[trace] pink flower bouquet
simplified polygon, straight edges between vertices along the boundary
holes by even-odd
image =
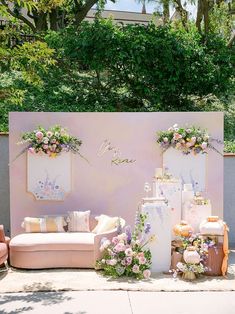
[[[45,154],[51,157],[54,157],[64,151],[70,151],[74,153],[80,154],[79,150],[82,143],[81,140],[69,134],[66,129],[60,126],[56,125],[47,130],[41,126],[37,127],[34,131],[29,132],[25,132],[22,136],[22,141],[17,144],[23,144],[27,145],[21,153],[28,150],[30,153],[37,154]]]
[[[147,217],[146,214],[138,213],[134,229],[132,233],[130,226],[126,226],[125,231],[113,238],[111,242],[105,238],[101,240],[101,245],[100,249],[103,253],[103,258],[97,261],[97,265],[104,270],[104,274],[109,276],[116,277],[124,276],[133,277],[137,279],[148,279],[151,274],[150,270],[151,262],[151,254],[150,250],[145,248],[146,244],[153,240],[153,237],[149,237],[148,234],[150,230],[150,224],[145,222]]]

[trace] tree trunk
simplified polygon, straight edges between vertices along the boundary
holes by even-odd
[[[197,14],[196,21],[196,26],[199,32],[201,32],[201,24],[203,16],[203,3],[202,1],[204,0],[198,0]]]
[[[163,3],[163,23],[166,24],[169,22],[170,15],[169,6],[169,0],[164,0]]]
[[[204,10],[202,11],[204,11],[203,16],[204,14],[204,28],[205,34],[208,34],[209,30],[209,5],[208,0],[203,0],[203,6]]]
[[[56,31],[60,30],[59,29],[59,25],[58,23],[59,19],[58,12],[58,8],[55,8],[54,10],[53,8],[49,14],[50,28],[50,29]]]
[[[47,15],[47,13],[41,12],[39,12],[33,11],[33,17],[36,29],[36,30],[40,32],[40,31],[44,31],[48,30]]]
[[[182,23],[185,28],[187,27],[188,13],[183,7],[181,3],[181,0],[175,0],[176,5],[177,3],[176,11],[178,11],[181,17],[181,19]]]
[[[146,6],[145,2],[143,2],[142,9],[142,14],[146,14]]]
[[[92,7],[93,5],[97,3],[97,0],[87,0],[83,6],[82,4],[82,6],[78,4],[76,7],[75,20],[75,25],[78,26],[83,20],[86,16],[88,12]]]

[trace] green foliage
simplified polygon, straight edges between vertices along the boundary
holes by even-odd
[[[231,141],[225,141],[224,144],[224,152],[229,153],[235,153],[235,140]]]
[[[137,25],[117,26],[110,20],[97,19],[94,23],[83,22],[78,29],[68,27],[58,32],[50,31],[44,36],[43,40],[32,43],[26,43],[13,49],[7,48],[7,38],[0,48],[0,130],[7,130],[8,116],[8,111],[139,111],[203,111],[218,110],[226,112],[225,127],[226,140],[235,136],[235,112],[233,108],[232,98],[234,87],[234,51],[226,46],[226,42],[221,34],[208,35],[206,39],[200,35],[194,26],[189,25],[187,31],[181,27],[164,26],[156,27],[153,23],[147,26]]]

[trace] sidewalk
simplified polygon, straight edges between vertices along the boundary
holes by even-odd
[[[234,314],[235,304],[235,292],[143,292],[111,291],[77,291],[65,292],[62,291],[58,292],[45,292],[23,293],[8,293],[0,295],[0,314],[12,314],[16,313],[27,314],[40,314],[44,313],[63,314],[174,314]]]

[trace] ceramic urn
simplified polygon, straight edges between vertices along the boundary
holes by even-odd
[[[186,263],[192,264],[196,264],[200,263],[200,256],[195,247],[194,246],[190,246],[184,251],[183,256],[183,257]]]
[[[193,233],[193,229],[186,221],[182,220],[180,223],[175,225],[173,229],[173,231],[176,236],[188,237]]]
[[[222,220],[217,216],[209,216],[206,220],[202,221],[199,228],[202,235],[224,235],[224,224]]]

